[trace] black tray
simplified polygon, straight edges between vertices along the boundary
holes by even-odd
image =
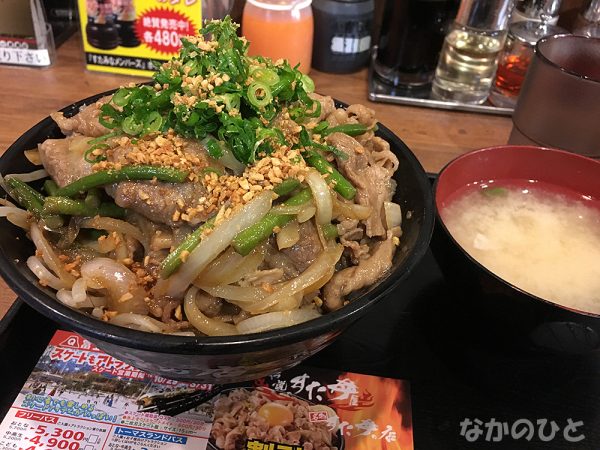
[[[453,306],[453,299],[432,255],[429,252],[411,276],[368,314],[353,325],[333,344],[305,363],[309,365],[410,380],[413,409],[414,440],[416,449],[528,449],[600,449],[600,362],[597,356],[570,361],[550,356],[510,356],[496,354],[460,331],[464,313]],[[4,415],[56,329],[56,324],[40,315],[18,299],[0,323],[0,418]],[[531,441],[504,436],[500,442],[485,442],[487,429],[482,427],[483,435],[473,444],[460,435],[460,423],[466,418],[473,420],[508,422],[509,426],[519,419],[529,419],[534,425],[538,419],[555,420],[561,430],[551,442],[543,442],[536,435]],[[577,430],[585,435],[585,439],[575,444],[564,440],[562,432],[569,418],[585,424]]]

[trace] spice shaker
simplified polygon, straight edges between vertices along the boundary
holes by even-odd
[[[514,23],[523,21],[544,22],[550,25],[556,25],[559,18],[559,12],[562,0],[517,0],[511,15],[510,23]],[[542,19],[542,15],[544,15],[544,19]]]
[[[591,0],[588,6],[581,15],[577,18],[573,34],[589,37],[600,38],[600,0]]]
[[[119,44],[119,37],[118,30],[114,23],[115,17],[111,0],[98,0],[94,2],[87,2],[87,10],[88,22],[85,28],[88,43],[92,46],[99,49],[108,50],[116,48]]]
[[[489,93],[496,70],[498,57],[504,46],[511,4],[512,0],[462,0],[455,20],[446,36],[436,70],[432,88],[432,97],[441,100],[477,104],[484,103]]]
[[[490,102],[497,106],[504,107],[515,107],[526,73],[534,54],[534,48],[539,39],[551,35],[565,33],[566,31],[560,27],[542,22],[523,21],[511,24],[505,47],[500,57],[494,83],[489,98]]]
[[[420,0],[386,0],[383,12],[383,17],[377,51],[377,55],[373,63],[376,75],[386,83],[411,90],[425,88],[429,90],[447,30],[458,10],[459,0],[433,0],[424,2]]]
[[[312,65],[315,69],[325,72],[336,73],[347,73],[356,71],[367,65],[369,58],[374,17],[374,0],[313,0],[314,30]]]

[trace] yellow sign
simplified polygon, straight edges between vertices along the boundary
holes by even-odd
[[[86,67],[90,70],[144,76],[150,76],[154,71],[154,61],[163,62],[176,55],[180,48],[180,37],[198,34],[202,21],[202,0],[79,0],[79,6],[83,43],[86,59]]]

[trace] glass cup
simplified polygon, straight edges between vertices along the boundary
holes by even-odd
[[[598,120],[600,116],[600,39],[562,34],[543,38],[536,45],[534,58],[528,70],[513,116],[513,127],[509,140],[509,144],[530,144],[547,147],[559,148],[587,156],[600,158],[600,126]]]

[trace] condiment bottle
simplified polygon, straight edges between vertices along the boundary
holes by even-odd
[[[133,4],[133,0],[113,0],[115,6],[116,20],[116,24],[119,37],[120,45],[124,47],[137,47],[141,43],[136,34],[135,30],[136,12]]]
[[[436,70],[435,76],[432,86],[432,97],[441,100],[477,104],[484,103],[489,93],[496,70],[498,57],[505,44],[511,0],[462,0],[455,20],[446,36]]]
[[[313,0],[312,6],[314,18],[314,35],[312,65],[317,70],[333,73],[347,73],[356,71],[365,66],[369,61],[374,15],[374,0]]]
[[[560,27],[542,22],[523,21],[511,24],[505,47],[500,57],[494,83],[489,98],[490,102],[497,106],[504,107],[515,107],[527,70],[534,55],[534,49],[538,40],[546,36],[567,32]]]
[[[109,50],[116,48],[119,44],[119,38],[118,31],[114,23],[114,15],[111,0],[98,0],[95,2],[87,2],[87,6],[88,22],[85,29],[87,40],[90,45],[99,49]]]
[[[374,70],[378,77],[388,84],[409,89],[422,88],[429,91],[445,36],[451,23],[456,16],[459,0],[435,0],[431,1],[411,0],[387,0],[384,7],[383,16],[376,58],[374,62]]]
[[[588,6],[580,16],[578,17],[573,34],[578,35],[596,38],[600,38],[600,0],[591,0]]]
[[[559,18],[559,12],[562,0],[517,0],[511,14],[510,22],[513,23],[524,21],[541,22],[543,21],[550,25],[556,25]],[[544,15],[544,19],[542,19],[542,15]]]
[[[312,0],[247,0],[242,17],[242,32],[249,42],[249,56],[263,56],[268,57],[275,61],[279,59],[287,59],[292,67],[300,63],[299,69],[304,73],[309,73],[311,65],[313,34],[313,16],[311,8]]]

